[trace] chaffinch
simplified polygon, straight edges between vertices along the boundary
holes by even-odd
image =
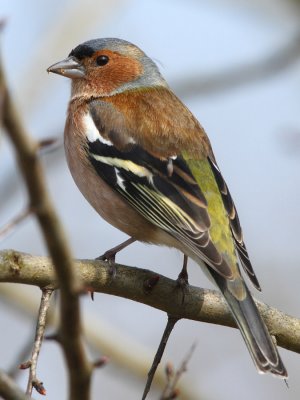
[[[201,265],[224,295],[259,372],[267,372],[286,378],[287,372],[240,272],[239,263],[254,286],[260,290],[259,284],[249,259],[236,209],[229,191],[215,159],[209,140],[203,128],[192,114],[170,89],[154,62],[136,46],[124,40],[108,38],[87,41],[73,49],[67,58],[49,67],[48,71],[72,78],[72,87],[64,135],[65,152],[71,173],[79,189],[94,208],[106,221],[127,234],[134,240],[177,248]]]

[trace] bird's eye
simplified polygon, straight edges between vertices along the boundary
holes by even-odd
[[[109,61],[109,57],[105,55],[101,55],[96,58],[96,63],[98,66],[102,66],[106,65]]]

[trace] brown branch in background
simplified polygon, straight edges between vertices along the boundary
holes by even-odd
[[[182,303],[182,291],[178,287],[177,282],[157,273],[144,269],[116,264],[118,272],[114,279],[110,276],[106,262],[91,260],[78,260],[74,262],[74,267],[84,286],[98,292],[114,295],[142,303],[161,310],[175,317],[188,319],[237,328],[234,320],[222,296],[218,291],[198,288],[190,285],[185,297],[184,305]],[[0,282],[10,282],[27,284],[41,287],[58,285],[53,266],[50,258],[30,255],[11,250],[2,250],[0,254]],[[255,300],[260,312],[270,332],[276,339],[278,345],[294,352],[300,353],[300,319],[293,317],[263,303]],[[149,282],[154,277],[157,282],[155,286],[150,292],[145,289],[145,282]]]
[[[168,365],[167,366],[166,370],[167,380],[167,384],[164,390],[160,399],[161,400],[170,400],[178,398],[179,392],[177,388],[178,383],[181,377],[187,370],[187,366],[194,352],[196,347],[196,343],[194,343],[191,347],[188,353],[182,362],[181,366],[179,368],[174,375],[174,371],[172,366]]]
[[[144,391],[143,393],[142,400],[145,400],[150,390],[153,379],[158,366],[161,361],[164,351],[171,333],[172,332],[175,325],[177,323],[180,318],[170,316],[169,314],[166,326],[164,331],[158,348],[156,353],[151,367],[148,373],[148,376]]]
[[[125,370],[127,375],[130,374],[136,379],[144,381],[153,360],[153,351],[145,345],[136,341],[129,335],[120,330],[117,326],[112,325],[98,313],[85,310],[84,316],[84,335],[87,345],[93,349],[93,354],[107,354],[113,365]],[[5,302],[7,308],[17,316],[28,319],[36,318],[36,298],[33,290],[20,290],[19,285],[0,284],[0,303]],[[199,393],[193,385],[189,376],[185,376],[178,384],[181,396],[181,400],[199,400]],[[58,318],[58,308],[51,307],[48,311],[47,328],[55,334],[57,332]],[[155,376],[154,384],[161,392],[166,385],[166,381],[164,368],[159,367]],[[31,340],[31,346],[28,351],[22,358],[18,357],[16,362],[12,365],[18,365],[22,360],[29,359],[32,346],[32,338]],[[201,396],[201,400],[206,397]],[[45,339],[50,336],[46,335]]]
[[[34,344],[32,353],[31,358],[27,364],[28,364],[30,370],[29,375],[27,388],[26,393],[31,396],[33,387],[41,394],[45,395],[46,391],[41,381],[37,377],[36,371],[38,358],[40,351],[46,327],[47,313],[50,303],[51,296],[53,292],[53,289],[48,288],[42,289],[42,294],[40,306],[38,316]]]
[[[10,234],[14,232],[19,225],[32,214],[32,210],[28,207],[27,208],[23,210],[0,229],[0,241],[2,240]]]
[[[173,365],[169,362],[168,362],[165,368],[165,373],[167,381],[161,396],[160,395],[160,400],[169,400],[171,396],[172,399],[177,398],[178,393],[178,389],[172,391],[170,395],[170,388],[172,384],[174,376],[174,369]]]
[[[3,399],[10,400],[30,400],[30,397],[24,394],[24,393],[16,384],[4,371],[0,370],[0,395]]]
[[[227,90],[232,90],[240,86],[248,84],[272,77],[295,64],[300,58],[300,31],[294,36],[283,47],[259,61],[236,67],[230,67],[226,70],[208,75],[201,74],[200,76],[189,76],[189,78],[174,82],[173,86],[177,94],[182,97],[203,96],[223,92]]]
[[[60,147],[61,147],[63,143],[60,137],[49,137],[51,138],[46,138],[39,141],[38,144],[38,155],[44,155],[56,150]]]
[[[39,149],[38,142],[34,141],[27,133],[14,104],[7,87],[2,66],[0,64],[0,91],[4,90],[3,109],[3,124],[15,148],[17,160],[27,188],[30,208],[34,210],[50,255],[52,259],[60,286],[61,292],[60,300],[61,318],[59,332],[61,345],[68,365],[69,377],[69,398],[73,400],[84,400],[90,398],[90,384],[92,368],[86,356],[81,337],[81,322],[79,302],[80,282],[73,269],[71,254],[60,222],[49,198],[44,179],[43,169],[37,154]]]
[[[93,363],[93,367],[96,368],[102,368],[108,364],[109,362],[109,358],[106,356],[101,356],[99,359],[94,362]]]

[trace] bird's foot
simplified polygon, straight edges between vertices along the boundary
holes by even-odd
[[[189,286],[187,268],[188,256],[184,255],[184,260],[182,269],[178,276],[177,281],[177,286],[181,289],[182,293],[182,304],[183,304],[185,299],[185,295],[187,294]]]
[[[106,261],[108,263],[109,269],[109,274],[114,278],[116,275],[116,265],[115,260],[117,252],[118,251],[114,251],[115,248],[112,248],[104,253],[104,254],[96,258],[96,260]]]
[[[119,252],[134,242],[135,242],[135,238],[130,238],[118,245],[108,250],[102,255],[96,258],[96,260],[106,261],[108,263],[109,269],[109,274],[114,278],[116,275],[116,262],[115,264],[116,254]]]

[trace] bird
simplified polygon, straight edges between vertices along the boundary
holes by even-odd
[[[277,348],[259,312],[242,274],[242,270],[256,289],[261,289],[248,254],[235,204],[215,158],[209,139],[204,129],[195,117],[170,88],[154,61],[135,45],[125,40],[116,38],[101,38],[87,41],[74,48],[66,58],[50,66],[47,70],[71,79],[71,97],[69,102],[64,134],[64,143],[67,162],[72,176],[79,189],[90,204],[107,222],[131,237],[119,249],[136,240],[150,244],[162,245],[177,249],[200,265],[204,271],[221,291],[230,309],[258,372],[271,374],[286,379],[288,375]]]

